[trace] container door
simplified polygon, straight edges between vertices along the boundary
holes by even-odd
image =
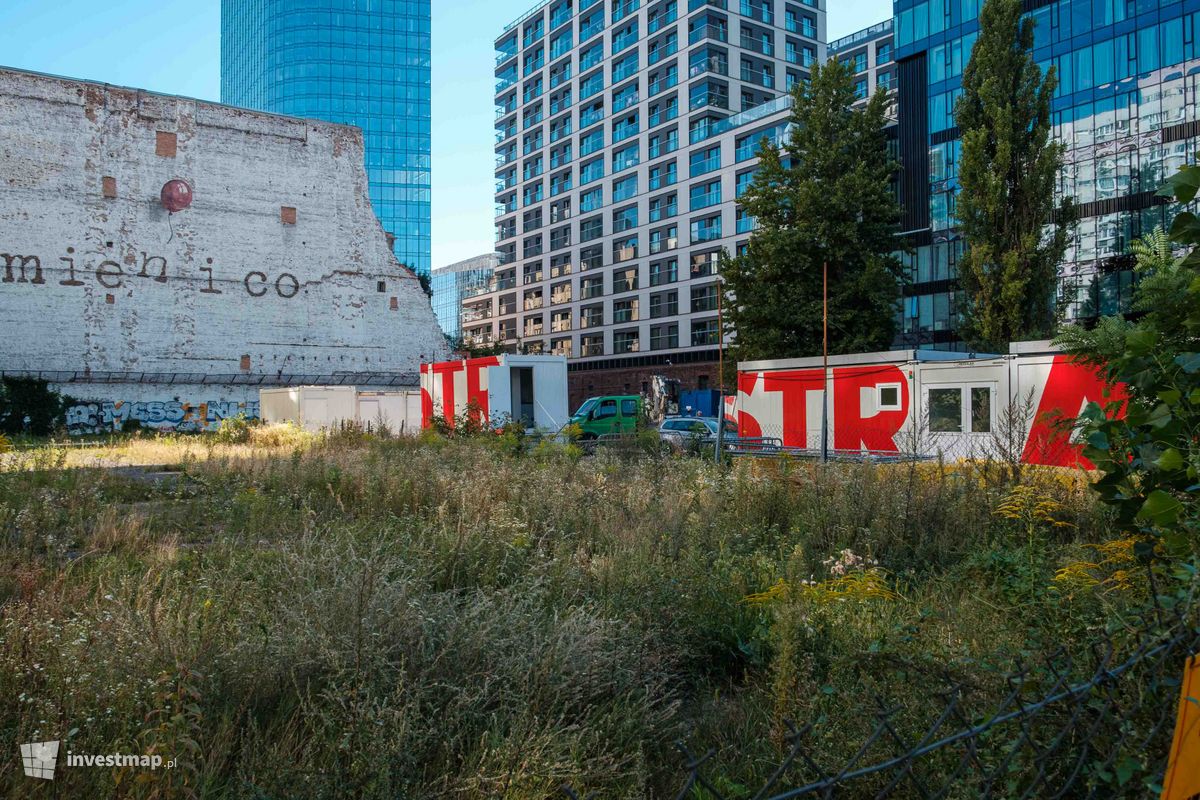
[[[992,434],[995,424],[996,390],[995,382],[953,385],[943,384],[927,385],[924,390],[924,407],[926,419],[920,421],[926,429],[930,446],[921,449],[953,460],[986,456],[991,452],[993,444]]]

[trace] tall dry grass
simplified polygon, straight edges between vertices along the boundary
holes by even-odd
[[[691,458],[582,457],[571,449],[548,444],[520,455],[498,441],[386,440],[352,432],[319,438],[298,433],[232,445],[201,437],[164,437],[109,445],[99,458],[53,452],[25,454],[0,473],[0,695],[0,750],[27,741],[62,737],[75,752],[149,751],[178,755],[188,768],[151,777],[101,770],[67,770],[51,789],[27,782],[13,759],[0,765],[0,785],[13,795],[208,797],[552,797],[566,779],[608,797],[666,797],[679,774],[675,738],[714,748],[732,786],[760,781],[778,757],[783,718],[826,719],[824,731],[857,731],[856,692],[920,692],[931,670],[974,676],[982,682],[1013,653],[1053,640],[1085,648],[1088,628],[1133,599],[1137,589],[1067,593],[1055,589],[1055,572],[1112,534],[1079,474],[1026,472],[1022,480],[1059,504],[1050,521],[996,514],[1014,488],[983,465],[843,465],[742,461],[725,470]],[[886,594],[823,602],[831,557],[846,550],[875,562]],[[102,465],[137,463],[180,465],[183,477],[157,481]],[[829,734],[830,754],[855,743]]]

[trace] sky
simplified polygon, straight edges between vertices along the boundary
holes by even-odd
[[[220,42],[220,0],[0,0],[0,65],[98,81],[215,101],[219,100]],[[506,25],[534,6],[533,0],[432,0],[432,262],[435,267],[491,251],[494,240],[494,127],[494,40]],[[830,41],[891,16],[891,0],[841,0],[828,12],[828,37]]]

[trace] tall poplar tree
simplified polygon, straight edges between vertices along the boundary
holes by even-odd
[[[831,352],[859,352],[886,349],[894,339],[901,266],[896,257],[899,208],[889,185],[897,164],[889,157],[884,130],[887,93],[880,88],[863,107],[853,108],[856,97],[850,68],[832,60],[814,69],[810,83],[795,86],[791,133],[779,148],[765,140],[760,149],[760,165],[751,184],[739,202],[758,222],[745,254],[725,262],[723,270],[727,294],[726,329],[736,334],[732,355],[738,360],[810,356],[822,353],[822,263],[829,262],[829,335]]]
[[[1054,295],[1058,270],[1078,213],[1069,197],[1055,207],[1054,190],[1064,151],[1063,144],[1051,140],[1051,100],[1058,80],[1052,66],[1044,76],[1032,56],[1034,20],[1022,17],[1020,0],[986,0],[980,15],[980,32],[962,79],[963,91],[955,110],[962,143],[956,215],[959,229],[966,241],[966,251],[958,266],[966,302],[961,305],[964,338],[980,348],[1006,352],[1008,342],[1048,337],[1052,334],[1056,317]]]

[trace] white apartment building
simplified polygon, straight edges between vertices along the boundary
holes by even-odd
[[[497,246],[501,258],[491,285],[464,299],[464,337],[478,344],[497,342],[514,351],[559,353],[570,357],[574,392],[586,372],[588,388],[639,389],[649,374],[675,374],[686,383],[696,383],[696,364],[714,364],[721,341],[717,312],[717,258],[723,249],[733,254],[748,238],[754,223],[736,203],[755,170],[758,142],[764,137],[780,137],[787,124],[791,101],[787,91],[824,57],[825,9],[819,0],[546,0],[509,25],[497,40],[496,153]]]

